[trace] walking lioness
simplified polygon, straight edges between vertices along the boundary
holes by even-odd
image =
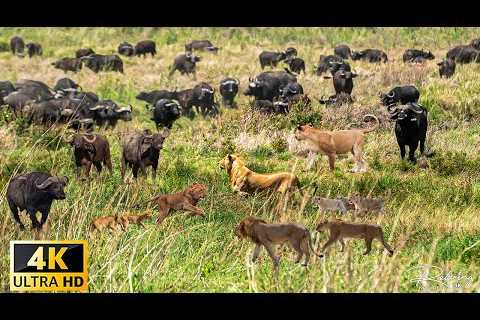
[[[309,146],[309,156],[310,160],[308,166],[310,168],[312,167],[315,159],[315,153],[324,154],[328,156],[330,169],[332,172],[335,168],[336,155],[341,154],[345,154],[349,152],[353,154],[356,166],[353,170],[355,172],[364,172],[368,169],[362,155],[364,140],[364,134],[376,130],[379,126],[379,121],[377,117],[373,115],[365,115],[364,120],[368,117],[375,119],[376,123],[373,127],[364,129],[357,129],[333,131],[327,131],[314,128],[309,125],[304,125],[298,126],[295,132],[295,138],[298,140],[304,140],[308,142]]]
[[[283,193],[295,187],[299,187],[299,183],[298,179],[294,174],[287,172],[264,174],[256,173],[246,167],[245,161],[240,156],[233,154],[229,154],[218,163],[222,169],[225,169],[229,177],[231,186],[233,190],[241,194],[245,194],[260,190],[271,188],[279,192]]]
[[[330,229],[330,237],[321,250],[325,253],[325,249],[337,241],[339,241],[341,245],[341,251],[343,252],[345,245],[343,239],[346,238],[357,238],[364,239],[367,247],[365,255],[369,254],[371,250],[371,246],[373,239],[378,239],[387,250],[392,257],[393,253],[393,250],[385,241],[382,229],[380,226],[371,224],[360,224],[343,222],[342,220],[337,219],[333,221],[325,220],[317,225],[316,230],[319,232],[325,229]]]

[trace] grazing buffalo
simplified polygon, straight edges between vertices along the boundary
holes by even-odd
[[[155,122],[157,130],[162,127],[167,127],[165,128],[171,129],[174,123],[181,115],[181,107],[179,103],[175,100],[165,99],[159,99],[155,104],[153,110],[153,114],[151,119]]]
[[[343,60],[340,56],[334,55],[330,55],[326,56],[322,55],[320,56],[319,65],[315,68],[316,70],[316,75],[320,76],[321,75],[329,70],[331,63],[336,62],[341,63],[345,62]]]
[[[287,58],[292,58],[296,57],[298,53],[296,49],[292,47],[290,47],[285,50],[286,58],[289,59]]]
[[[17,36],[14,37],[10,39],[10,49],[12,52],[12,54],[22,57],[24,56],[25,43],[24,43],[23,39]]]
[[[41,56],[43,55],[43,51],[42,46],[38,43],[28,43],[27,45],[26,43],[27,53],[30,58],[36,55],[37,56]]]
[[[447,58],[436,64],[439,66],[439,71],[440,77],[450,78],[455,73],[456,65],[455,60]]]
[[[166,90],[153,90],[155,91],[147,92],[143,91],[139,93],[136,97],[136,99],[144,101],[149,103],[153,105],[155,105],[156,102],[161,99],[175,99],[175,92],[173,92]]]
[[[48,217],[53,200],[62,200],[66,198],[64,189],[68,182],[68,177],[59,177],[53,176],[47,173],[39,172],[33,172],[26,174],[17,176],[12,178],[8,186],[6,196],[8,204],[15,220],[19,224],[21,229],[26,229],[21,221],[19,215],[19,211],[26,210],[29,215],[32,222],[32,228],[41,229]],[[39,223],[36,215],[37,211],[42,213],[41,220]]]
[[[414,49],[408,49],[404,52],[403,57],[403,62],[422,62],[426,60],[431,60],[435,59],[435,56],[429,50],[428,52],[420,50]]]
[[[196,50],[199,51],[208,51],[216,53],[218,52],[219,48],[215,46],[208,40],[195,40],[185,45],[185,51],[187,52],[191,52]]]
[[[381,50],[375,49],[365,49],[367,50],[359,51],[355,51],[351,53],[351,56],[352,60],[359,60],[366,61],[372,63],[382,62],[386,63],[388,60],[387,54]]]
[[[480,57],[480,51],[471,46],[467,45],[463,45],[461,46],[457,46],[451,49],[447,52],[446,57],[453,60],[458,63],[463,64],[465,64],[473,62],[480,62],[479,55]]]
[[[51,63],[51,65],[58,69],[62,70],[65,72],[69,71],[76,72],[81,70],[83,65],[81,59],[79,58],[70,58],[66,57]]]
[[[44,83],[40,81],[34,80],[21,80],[14,84],[18,92],[28,95],[33,100],[38,101],[42,101],[51,99],[55,97],[56,92],[52,90],[49,86]]]
[[[132,44],[131,44],[127,42],[122,42],[118,47],[117,52],[118,50],[118,53],[124,56],[130,57],[134,55],[135,54],[135,50]]]
[[[16,92],[12,92],[3,98],[3,103],[9,106],[16,117],[21,116],[24,107],[29,104],[33,103],[33,102],[32,98],[28,95],[15,91]]]
[[[409,146],[409,160],[416,163],[415,152],[420,143],[420,151],[422,155],[424,155],[425,147],[425,143],[428,123],[427,120],[427,110],[416,103],[407,103],[409,104],[392,107],[388,107],[388,112],[389,110],[391,120],[396,121],[395,128],[395,134],[400,150],[401,158],[404,159],[406,152],[405,146]]]
[[[149,129],[139,133],[132,133],[125,136],[122,142],[121,173],[123,179],[128,165],[132,170],[134,178],[137,178],[139,169],[143,175],[147,166],[152,166],[152,177],[155,179],[160,153],[160,151],[163,147],[164,140],[167,138],[170,132],[167,128],[161,133],[152,134]]]
[[[80,58],[82,62],[84,62],[86,67],[90,69],[94,72],[97,73],[101,71],[115,71],[123,73],[123,62],[118,55],[107,55],[94,54]]]
[[[223,104],[228,107],[236,107],[236,104],[234,100],[238,92],[239,88],[240,82],[238,79],[234,78],[224,78],[220,83],[219,90],[222,97]]]
[[[303,59],[296,57],[288,57],[284,62],[288,64],[290,70],[294,72],[299,74],[303,71],[304,75],[306,73],[305,70],[305,63]]]
[[[297,105],[301,105],[302,107],[306,107],[310,106],[311,102],[311,99],[305,94],[296,94],[287,97],[281,101],[288,103],[289,110],[292,106]]]
[[[58,93],[59,91],[64,92],[75,92],[80,88],[81,90],[81,87],[71,79],[67,78],[62,78],[57,81],[55,86],[54,86],[53,90]]]
[[[135,55],[139,56],[143,55],[144,59],[149,52],[153,58],[156,54],[156,45],[154,41],[150,40],[145,40],[137,43],[134,49]]]
[[[132,106],[130,105],[123,107],[119,107],[116,103],[111,100],[102,100],[97,102],[95,106],[89,108],[89,110],[94,112],[93,118],[98,126],[107,128],[110,127],[113,129],[116,127],[118,120],[128,121],[132,121]]]
[[[87,56],[95,54],[94,50],[90,48],[81,48],[83,49],[78,49],[76,52],[76,58],[78,59]]]
[[[72,109],[64,109],[63,104],[63,99],[52,99],[44,101],[26,104],[23,108],[23,113],[25,117],[28,124],[33,123],[37,125],[41,125],[50,126],[60,122],[62,117],[66,118],[70,117],[73,113]]]
[[[470,43],[469,45],[474,48],[478,50],[480,50],[480,38],[475,38],[477,39],[473,39]]]
[[[287,57],[286,53],[284,52],[276,52],[264,51],[260,53],[259,58],[260,63],[262,70],[263,70],[265,66],[267,66],[276,67],[279,62],[286,59]]]
[[[411,102],[413,103],[417,103],[420,97],[420,93],[416,87],[412,85],[408,85],[404,86],[399,86],[395,87],[385,94],[380,92],[379,98],[380,96],[381,103],[385,106],[390,106],[398,103],[402,104],[406,104]]]
[[[102,163],[107,167],[112,175],[112,167],[110,149],[108,140],[101,135],[92,133],[86,133],[84,134],[75,134],[69,142],[69,144],[73,147],[73,151],[75,160],[75,164],[77,168],[77,177],[81,176],[79,170],[81,166],[85,166],[85,173],[86,177],[89,177],[92,164],[94,165],[100,175],[102,168]]]
[[[334,55],[342,58],[343,59],[349,59],[351,56],[351,50],[348,45],[341,44],[343,45],[339,45],[334,48]]]
[[[15,91],[16,91],[16,89],[13,84],[9,81],[0,81],[0,106],[5,104],[3,98],[7,96],[11,93]]]
[[[169,76],[172,76],[175,71],[178,70],[182,75],[187,74],[192,74],[196,77],[196,63],[200,61],[201,59],[200,57],[195,55],[191,53],[185,53],[187,54],[182,54],[177,56],[175,59],[170,71]]]
[[[273,99],[280,96],[281,91],[288,83],[293,82],[297,82],[296,77],[292,74],[288,72],[282,71],[271,71],[267,72],[264,72],[259,75],[253,79],[249,79],[249,84],[248,88],[244,93],[244,95],[249,96],[253,96],[257,100],[268,100],[273,102]]]

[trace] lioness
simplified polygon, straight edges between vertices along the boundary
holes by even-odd
[[[312,167],[315,160],[315,153],[324,154],[328,156],[330,169],[332,172],[335,168],[336,155],[341,154],[345,154],[349,152],[353,154],[356,165],[352,172],[365,172],[367,169],[362,155],[362,151],[365,138],[364,139],[364,134],[375,130],[379,127],[379,121],[377,117],[373,115],[365,115],[364,119],[368,117],[371,117],[375,119],[376,123],[373,127],[364,129],[356,129],[333,131],[326,131],[314,128],[309,125],[304,125],[298,126],[295,132],[295,138],[298,140],[305,140],[309,145],[310,159],[308,168]]]
[[[262,174],[254,172],[246,167],[245,161],[240,156],[233,154],[228,154],[218,163],[221,168],[225,169],[230,179],[230,183],[233,190],[241,194],[247,194],[256,191],[272,188],[281,193],[284,193],[294,187],[299,187],[299,180],[293,173],[286,172],[267,174]]]
[[[268,224],[266,221],[250,216],[243,219],[236,228],[235,233],[239,238],[247,238],[256,244],[252,257],[252,262],[255,262],[259,255],[263,244],[273,261],[275,271],[278,271],[279,263],[279,257],[275,255],[273,244],[281,244],[289,242],[298,255],[295,262],[298,264],[305,254],[305,261],[302,265],[307,267],[310,257],[310,248],[316,255],[311,242],[311,236],[309,230],[301,225],[292,223],[272,224]]]
[[[338,219],[334,221],[325,220],[317,225],[316,230],[320,232],[325,229],[330,229],[330,237],[321,250],[325,253],[325,249],[337,241],[339,241],[341,245],[341,252],[343,252],[345,245],[343,239],[346,238],[357,238],[364,239],[367,247],[365,255],[369,254],[371,250],[371,246],[373,239],[378,239],[387,250],[390,256],[393,256],[393,251],[385,241],[382,229],[380,226],[371,224],[366,224],[348,223]]]
[[[198,202],[206,196],[208,189],[206,185],[198,183],[193,183],[184,191],[173,194],[162,195],[155,197],[147,202],[153,202],[158,205],[159,215],[157,219],[156,223],[160,225],[167,216],[171,209],[178,210],[184,210],[192,212],[193,215],[205,216],[203,209],[197,207]]]

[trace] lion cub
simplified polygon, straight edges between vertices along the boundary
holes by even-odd
[[[321,211],[325,212],[329,211],[345,213],[349,210],[353,210],[355,209],[354,205],[352,201],[346,198],[329,199],[317,196],[316,196],[312,198],[312,203],[319,207]]]
[[[105,216],[97,218],[93,220],[90,227],[91,231],[99,231],[101,232],[102,230],[107,228],[113,231],[118,230],[117,226],[119,225],[120,226],[125,230],[123,226],[123,222],[121,217],[117,215],[112,215],[108,216]]]
[[[153,202],[158,205],[159,215],[157,219],[157,224],[161,224],[166,217],[172,209],[177,210],[183,210],[190,211],[194,215],[205,216],[204,210],[197,207],[198,202],[204,198],[207,194],[208,189],[206,185],[198,183],[193,183],[184,191],[173,194],[161,195],[154,198],[147,202]]]
[[[368,212],[384,213],[385,211],[385,203],[383,199],[381,198],[362,198],[359,194],[355,194],[350,199],[353,204],[355,208],[355,211],[361,214],[364,214]]]
[[[297,253],[296,263],[299,263],[305,254],[305,261],[302,265],[307,267],[310,257],[310,249],[318,255],[313,249],[310,233],[308,229],[301,225],[292,223],[270,224],[265,221],[254,217],[250,216],[243,219],[236,228],[235,233],[239,238],[246,238],[256,244],[254,252],[252,256],[252,262],[255,262],[259,255],[263,245],[265,247],[274,265],[275,272],[278,271],[280,257],[276,256],[273,244],[282,244],[288,241]]]
[[[326,220],[318,224],[316,228],[317,232],[327,229],[331,232],[328,240],[323,247],[321,251],[325,253],[325,249],[337,241],[339,241],[341,245],[341,252],[343,252],[345,245],[343,239],[346,238],[355,238],[364,239],[367,248],[364,254],[365,255],[369,254],[371,250],[371,246],[373,239],[378,239],[389,253],[391,257],[393,254],[393,250],[385,241],[383,231],[380,226],[371,224],[366,224],[348,223],[338,219],[331,221]]]
[[[144,220],[149,219],[152,217],[152,212],[150,211],[140,215],[124,215],[120,217],[120,222],[125,230],[130,224],[136,224],[142,227],[146,227],[143,223]]]

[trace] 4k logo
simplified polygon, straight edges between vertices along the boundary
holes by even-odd
[[[10,275],[10,291],[88,291],[88,272],[87,268],[88,254],[88,245],[86,240],[73,240],[71,241],[10,241],[10,248],[11,270]]]

